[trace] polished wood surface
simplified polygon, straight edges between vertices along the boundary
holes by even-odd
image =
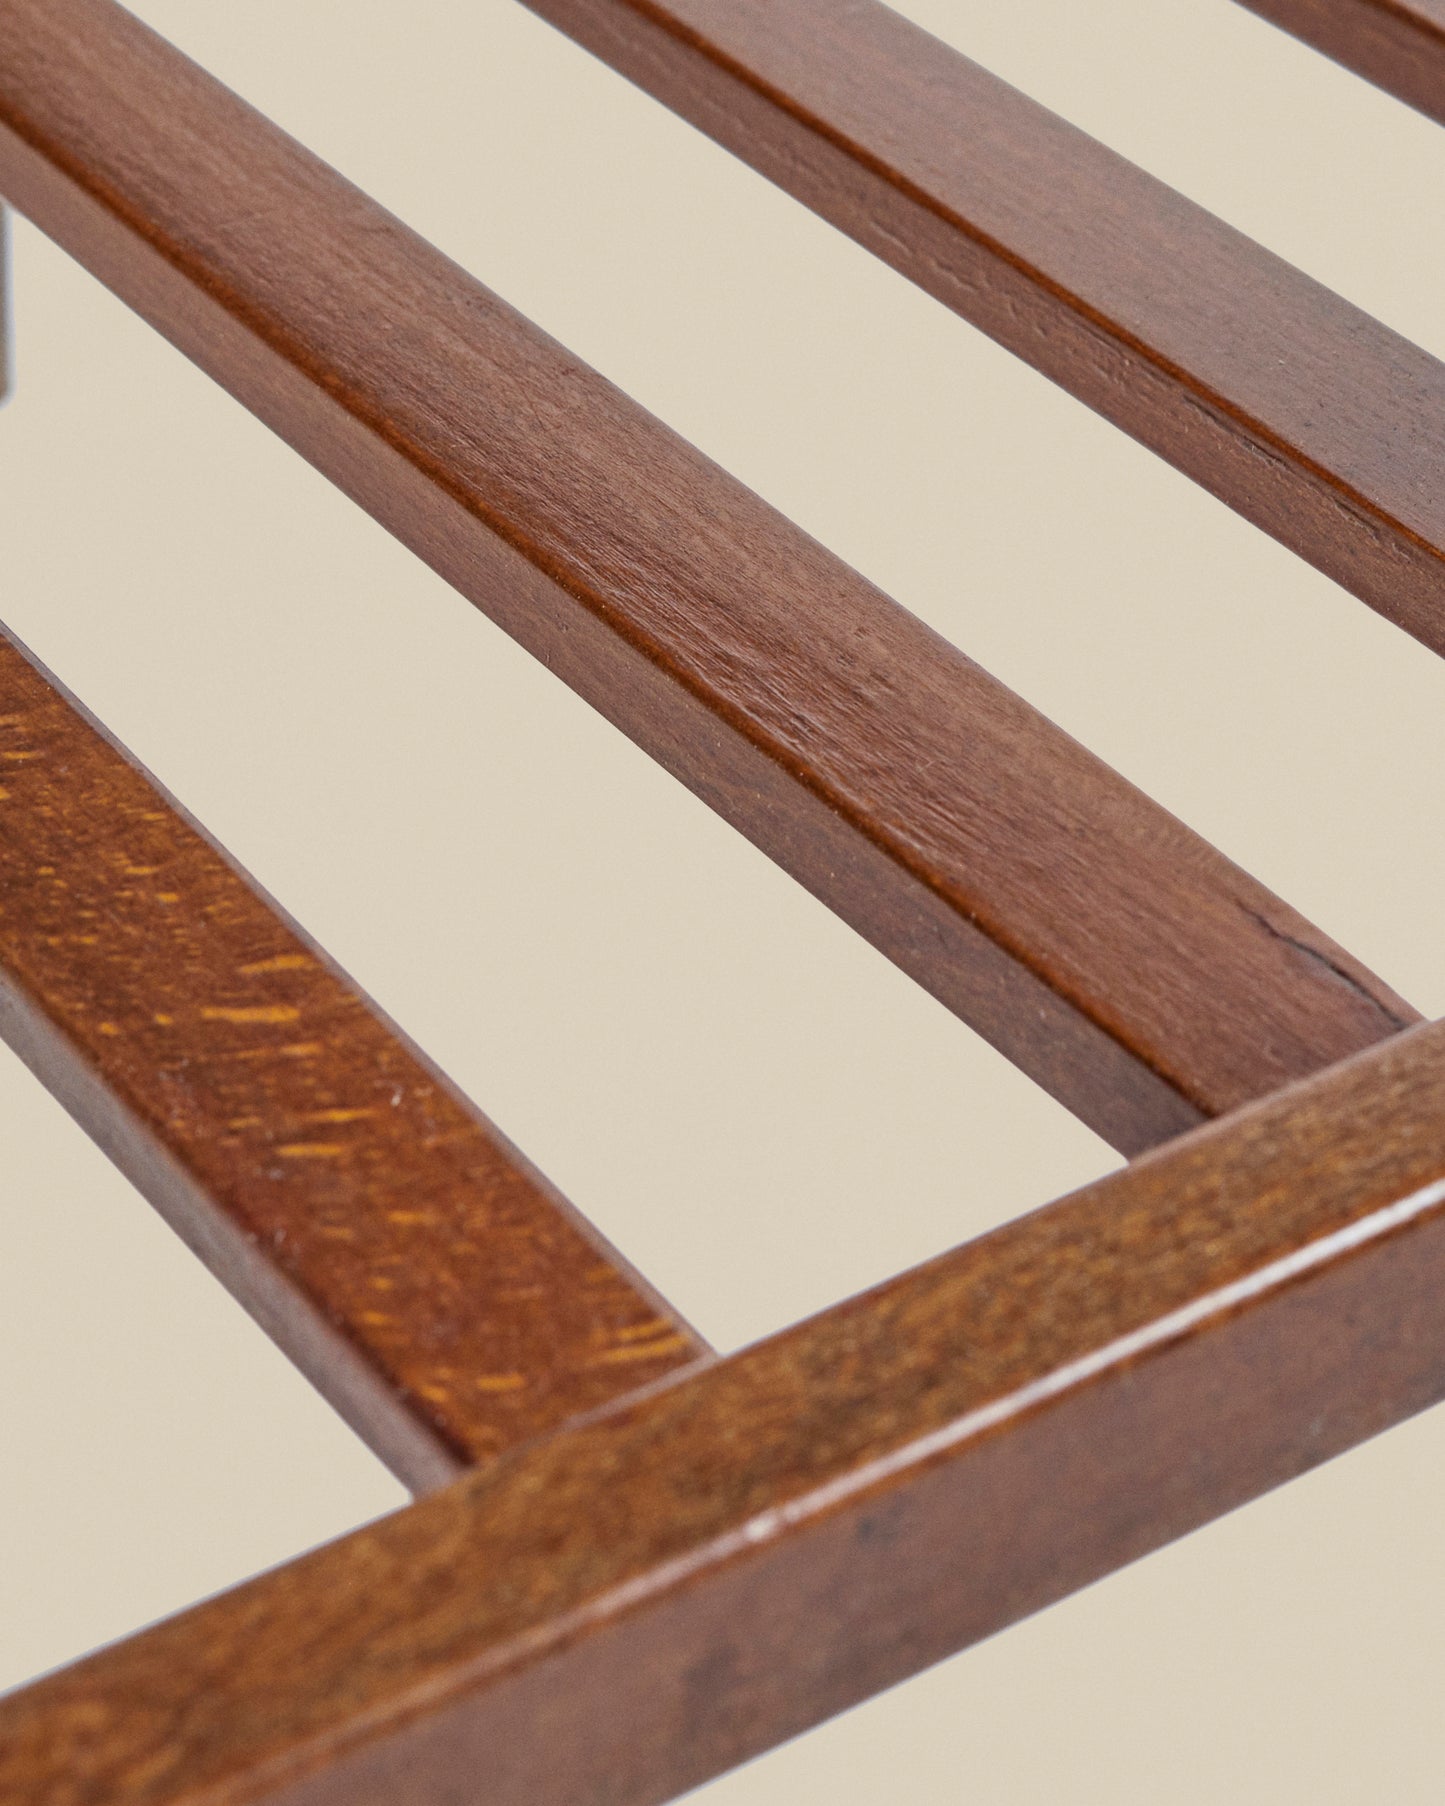
[[[409,1484],[423,1489],[707,1352],[591,1228],[19,648],[0,635],[0,1033],[335,1405]]]
[[[1330,940],[972,663],[108,0],[0,0],[0,190],[489,614],[868,938],[1117,1147],[1131,1154],[1396,1032],[1416,1014]]]
[[[398,1471],[434,1496],[0,1700],[0,1803],[31,1806],[653,1806],[1317,1464],[1445,1395],[1445,1039],[1308,923],[109,0],[0,0],[0,191],[701,796],[1082,1116],[1141,1159],[1105,1179],[741,1353],[719,1361],[22,649],[0,637],[0,1030]],[[1422,638],[1445,650],[1445,376],[1440,365],[870,0],[535,0],[544,13]],[[1334,21],[1437,10],[1336,0]]]
[[[1245,5],[1437,121],[1445,124],[1445,0],[1240,0]]]
[[[1368,1437],[1445,1393],[1445,1025],[1430,1025],[1178,1142],[1063,1200],[769,1341],[508,1456],[435,1497],[0,1702],[0,1797],[34,1806],[214,1806],[240,1800],[299,1806],[539,1806],[639,1806],[663,1800]]]
[[[1445,644],[1445,365],[875,0],[526,0],[536,10],[961,314],[1439,652]]]

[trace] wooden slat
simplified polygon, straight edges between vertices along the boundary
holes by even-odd
[[[1437,121],[1445,124],[1445,0],[1240,0],[1248,7]]]
[[[1131,1153],[1393,1033],[1415,1014],[1344,952],[953,649],[108,0],[0,0],[0,189],[511,633],[892,958],[1121,1149]]]
[[[429,1486],[706,1352],[588,1226],[40,670],[0,637],[0,1032],[364,1437],[415,1487]]]
[[[664,1799],[1202,1523],[1436,1400],[1445,1385],[1445,1025],[1432,1025],[1182,1141],[1087,1189],[757,1347],[512,1455],[439,1496],[38,1684],[0,1707],[0,1798],[36,1806],[193,1806],[242,1800],[288,1806],[446,1806],[466,1798],[497,1806],[644,1806]]]
[[[1445,365],[874,0],[529,0],[525,2],[933,294],[1437,651],[1445,647]]]

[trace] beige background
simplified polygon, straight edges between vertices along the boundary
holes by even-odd
[[[16,227],[19,394],[0,420],[0,613],[714,1340],[731,1348],[1108,1169],[1110,1152],[664,777],[25,225]],[[1438,912],[1445,862],[1439,751],[1445,667],[505,0],[255,0],[241,8],[146,0],[136,10],[1315,918],[1431,1014],[1445,1013]],[[1341,1802],[1438,1799],[1445,1625],[1445,1418],[1406,1428],[767,1758],[708,1790],[710,1806],[798,1801]],[[11,1684],[400,1503],[401,1493],[7,1055],[0,1062],[0,1449],[0,1685]],[[1222,0],[909,0],[919,20],[1439,353],[1445,353],[1445,135]]]

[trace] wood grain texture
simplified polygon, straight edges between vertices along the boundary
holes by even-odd
[[[380,1454],[415,1488],[429,1486],[706,1352],[593,1231],[13,643],[0,637],[0,1033]]]
[[[934,994],[1122,1150],[1132,1153],[1395,1032],[1415,1014],[1343,951],[995,681],[108,0],[0,0],[0,190],[521,642]]]
[[[1445,124],[1445,0],[1241,0],[1242,4],[1439,122]]]
[[[1445,646],[1445,365],[874,0],[525,0],[530,6],[972,322],[1440,653]]]
[[[461,1806],[646,1806],[674,1794],[1270,1488],[1441,1397],[1445,1379],[1445,1025],[1431,1025],[1172,1145],[1091,1187],[767,1342],[510,1455],[437,1496],[0,1703],[0,1798],[9,1806]]]

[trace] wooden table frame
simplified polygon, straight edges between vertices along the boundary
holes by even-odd
[[[0,0],[0,192],[693,790],[1133,1161],[1121,1172],[735,1356],[720,1360],[25,651],[0,641],[0,1032],[414,1492],[418,1504],[0,1700],[0,1798],[9,1806],[657,1803],[1120,1565],[1445,1396],[1445,1039],[1344,950],[110,0]],[[1439,652],[1445,641],[1445,366],[871,0],[532,0],[534,8]],[[1445,119],[1445,9],[1440,0],[1260,0],[1257,9]],[[1326,371],[1338,407],[1310,405]]]

